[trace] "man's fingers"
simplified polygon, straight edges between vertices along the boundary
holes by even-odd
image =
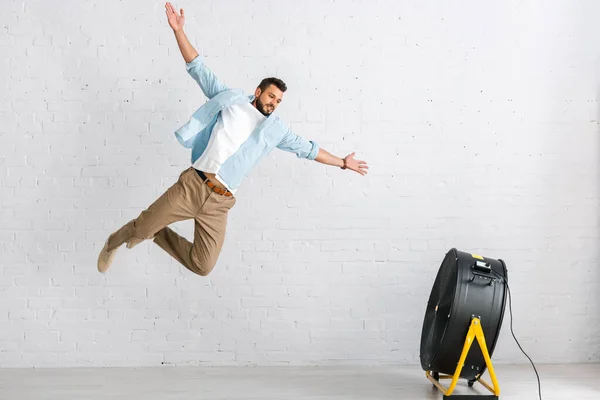
[[[352,168],[352,170],[362,175],[363,176],[367,174],[368,173],[367,168],[368,170],[368,167],[358,166],[356,168]]]
[[[183,18],[184,16],[184,12],[183,8],[181,8],[180,13]]]
[[[364,168],[368,169],[369,168],[366,162],[364,161],[355,160],[357,161],[357,167],[360,168]]]

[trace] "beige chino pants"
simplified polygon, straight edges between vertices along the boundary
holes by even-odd
[[[110,251],[126,242],[137,242],[147,239],[154,238],[154,242],[167,252],[189,270],[199,275],[204,276],[208,275],[214,267],[223,246],[226,229],[228,212],[235,204],[236,200],[234,196],[226,196],[214,192],[202,180],[194,169],[190,167],[181,173],[177,182],[135,219],[131,221],[109,237],[108,247]],[[167,226],[172,223],[193,218],[195,220],[194,243],[190,242],[176,233]]]

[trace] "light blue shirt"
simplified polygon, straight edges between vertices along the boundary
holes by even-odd
[[[315,159],[319,150],[318,144],[295,134],[280,118],[273,113],[257,127],[243,144],[220,167],[218,175],[230,189],[237,190],[243,180],[262,158],[271,152],[275,147],[296,154],[298,158]],[[209,100],[195,111],[188,122],[175,131],[175,136],[184,147],[192,149],[191,156],[192,165],[202,155],[207,146],[214,127],[222,110],[232,105],[244,102],[253,102],[255,95],[247,96],[241,89],[231,89],[224,85],[204,63],[202,57],[198,56],[186,65],[187,72],[193,77]]]

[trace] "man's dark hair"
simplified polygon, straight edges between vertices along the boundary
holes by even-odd
[[[272,84],[276,86],[277,88],[283,92],[284,92],[288,89],[286,85],[281,79],[273,77],[269,77],[262,80],[258,88],[263,92]]]

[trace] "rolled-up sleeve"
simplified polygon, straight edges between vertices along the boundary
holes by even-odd
[[[188,73],[198,84],[207,98],[211,99],[218,94],[228,89],[204,63],[203,57],[199,55],[187,64],[186,62],[186,69]]]
[[[276,146],[281,150],[297,154],[297,158],[305,158],[310,160],[314,160],[317,156],[319,151],[319,145],[314,141],[308,140],[294,133],[289,129],[287,129],[282,141]]]

